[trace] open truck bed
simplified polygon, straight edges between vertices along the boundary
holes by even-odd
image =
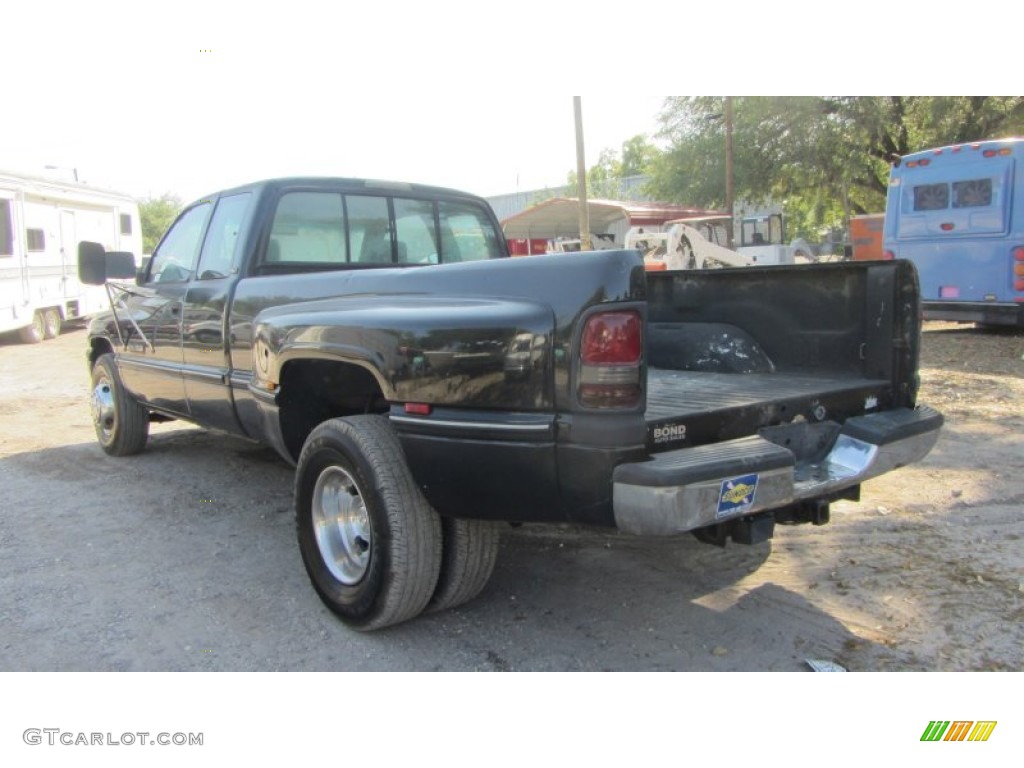
[[[684,439],[692,445],[753,433],[765,426],[791,421],[795,418],[819,421],[831,414],[846,414],[865,409],[865,404],[877,403],[890,389],[892,383],[883,379],[800,373],[749,373],[743,374],[649,369],[646,418],[651,449]],[[685,436],[679,429],[671,430],[672,425],[685,425]]]
[[[830,500],[858,497],[860,482],[920,458],[932,448],[942,415],[915,405],[920,311],[912,265],[888,263],[878,265],[846,264],[654,273],[648,275],[648,359],[645,419],[648,460],[617,466],[614,475],[614,506],[617,527],[640,534],[668,534],[701,529],[707,537],[758,538],[757,526],[780,522],[826,522]]]

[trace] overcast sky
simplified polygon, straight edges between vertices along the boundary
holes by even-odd
[[[685,11],[681,3],[565,3],[528,0],[501,3],[466,0],[374,3],[370,11],[352,3],[316,3],[304,0],[142,3],[102,0],[76,4],[52,1],[7,10],[2,58],[6,80],[0,135],[0,168],[70,177],[74,168],[86,182],[149,197],[172,191],[187,201],[225,187],[272,176],[301,174],[359,176],[437,184],[489,195],[562,184],[576,162],[572,94],[582,94],[587,163],[636,134],[655,135],[664,93],[807,93],[840,91],[842,73],[856,65],[868,92],[887,92],[870,68],[878,57],[853,55],[840,40],[858,31],[849,21],[815,16],[801,27],[775,5],[773,13],[788,20],[778,29],[767,28],[765,10],[751,3],[751,25],[737,25],[746,2],[735,3],[728,23],[707,9]],[[863,0],[859,20],[884,44],[884,30],[871,21],[872,12],[884,13],[885,3]]]

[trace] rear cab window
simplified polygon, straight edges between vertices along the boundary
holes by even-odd
[[[257,266],[257,271],[277,273],[367,267],[432,265],[499,258],[505,256],[501,238],[487,210],[471,201],[399,194],[366,194],[345,190],[285,190],[276,202],[264,255]]]

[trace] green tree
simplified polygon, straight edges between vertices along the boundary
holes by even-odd
[[[620,152],[609,148],[601,149],[597,164],[587,169],[587,197],[592,198],[616,199],[622,197],[622,179],[628,176],[649,173],[660,152],[644,135],[637,135],[622,143]],[[567,176],[567,186],[575,193],[577,182],[577,171],[570,171]]]
[[[151,254],[161,238],[183,207],[183,203],[179,197],[171,193],[166,193],[157,198],[148,198],[139,203],[139,209],[143,239],[143,251],[147,254]]]
[[[648,140],[645,135],[639,134],[622,143],[620,171],[622,176],[644,175],[650,173],[660,154],[658,148]]]
[[[788,236],[816,236],[821,230],[846,225],[851,215],[884,210],[889,165],[893,157],[929,147],[1004,137],[1024,132],[1024,97],[942,97],[890,96],[886,97],[735,97],[733,134],[735,199],[757,204],[770,200],[783,205],[790,221]],[[656,197],[702,207],[719,207],[725,203],[725,132],[722,97],[674,97],[667,99],[659,119],[669,148],[654,161],[650,193]]]

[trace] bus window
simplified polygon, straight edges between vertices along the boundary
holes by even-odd
[[[992,180],[986,178],[953,183],[953,208],[960,208],[989,206],[992,202]]]

